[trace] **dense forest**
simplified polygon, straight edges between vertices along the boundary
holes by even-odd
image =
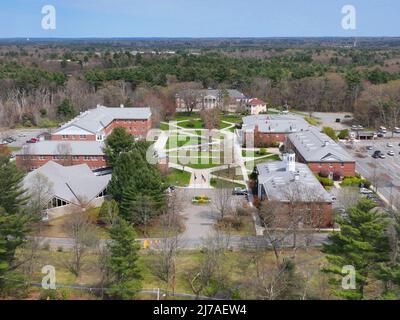
[[[262,98],[272,106],[279,107],[286,103],[292,108],[309,112],[318,111],[355,111],[357,121],[369,127],[375,127],[382,123],[392,127],[397,124],[399,115],[400,87],[400,50],[395,47],[369,47],[365,45],[358,47],[347,45],[329,46],[305,45],[301,41],[298,46],[269,46],[254,42],[234,42],[231,47],[221,39],[216,46],[194,48],[188,39],[185,43],[169,41],[170,49],[164,44],[158,48],[137,49],[123,42],[95,43],[63,43],[59,41],[52,43],[3,43],[0,47],[0,125],[4,127],[22,126],[54,126],[82,111],[101,103],[106,105],[151,106],[159,121],[174,112],[174,98],[176,93],[185,88],[235,88],[249,96]]]

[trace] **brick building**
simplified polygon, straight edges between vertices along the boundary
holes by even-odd
[[[267,147],[275,143],[285,143],[288,134],[308,130],[309,125],[302,117],[290,114],[291,115],[267,115],[252,115],[243,118],[243,122],[242,129],[238,132],[242,143],[250,148],[252,143],[255,147]]]
[[[69,166],[81,164],[87,164],[91,170],[107,167],[107,162],[103,150],[104,143],[101,141],[65,141],[47,140],[32,144],[26,144],[16,156],[16,165],[27,170],[34,170],[42,166],[48,162],[52,161],[65,166]]]
[[[325,134],[320,132],[318,128],[310,127],[309,130],[291,134],[288,136],[287,143],[287,148],[292,149],[296,154],[296,160],[303,163],[307,164],[312,171],[317,174],[326,174],[329,178],[351,176],[355,176],[355,159],[345,150],[329,137]]]
[[[99,105],[95,108],[81,113],[81,114],[70,121],[64,124],[51,134],[50,140],[79,141],[103,141],[112,131],[115,127],[120,126],[125,127],[128,132],[139,139],[144,139],[151,128],[152,123],[151,118],[151,112],[150,108],[126,108],[122,105],[119,107],[107,107]]]
[[[289,153],[283,155],[284,161],[277,161],[261,163],[256,166],[258,187],[258,198],[262,201],[268,201],[267,210],[271,210],[271,222],[274,227],[287,227],[296,223],[299,228],[325,228],[332,227],[333,223],[332,206],[332,199],[308,167],[304,164],[295,162],[295,153]]]

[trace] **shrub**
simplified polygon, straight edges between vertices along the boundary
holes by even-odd
[[[322,130],[323,134],[324,133],[332,139],[335,140],[339,139],[338,138],[334,129],[330,127],[324,127]]]
[[[324,177],[317,176],[317,177],[319,181],[324,187],[328,187],[333,186],[333,181],[331,179]]]
[[[323,178],[328,178],[329,176],[329,171],[325,169],[323,169],[319,172],[319,176]]]
[[[341,139],[346,139],[349,135],[349,131],[348,129],[344,129],[340,131],[338,135],[338,138]]]
[[[267,153],[267,149],[265,148],[261,148],[259,152],[259,155],[266,155]]]
[[[343,175],[343,171],[342,170],[338,170],[334,172],[333,175],[333,180],[335,181],[339,181]]]

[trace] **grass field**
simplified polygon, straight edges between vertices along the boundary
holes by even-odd
[[[190,181],[191,175],[191,173],[176,169],[173,168],[168,176],[166,176],[166,180],[167,184],[171,185],[184,187],[188,185]]]
[[[266,251],[259,253],[257,260],[254,251],[225,251],[219,261],[219,267],[224,276],[224,283],[229,288],[239,288],[235,296],[240,299],[254,299],[259,298],[254,287],[254,280],[257,276],[257,271],[260,267],[266,274],[272,272],[276,266],[273,251]],[[81,274],[77,277],[71,273],[65,264],[71,253],[60,251],[51,251],[47,249],[41,249],[38,253],[35,262],[38,266],[50,264],[57,269],[57,283],[59,287],[63,285],[77,285],[95,287],[99,287],[100,273],[98,262],[99,256],[96,252],[84,258]],[[325,261],[324,257],[318,249],[297,249],[295,261],[297,266],[297,273],[302,275],[308,279],[307,296],[312,299],[327,299],[332,298],[326,288],[326,277],[319,271],[321,263]],[[201,250],[195,251],[180,251],[175,258],[176,274],[174,288],[176,292],[193,294],[188,280],[189,275],[193,275],[204,254]],[[142,278],[142,289],[149,289],[160,288],[165,290],[166,284],[156,275],[155,268],[159,259],[155,251],[149,249],[141,251],[139,262]],[[60,289],[65,299],[98,299],[90,290]],[[40,283],[43,275],[39,266],[34,271],[31,281]],[[34,287],[26,293],[28,298],[38,298],[40,290]],[[293,257],[293,250],[281,250],[281,257]],[[212,286],[204,289],[201,293],[205,295],[213,295],[215,291]],[[140,295],[140,299],[154,299],[156,296]],[[21,250],[17,254],[21,258]]]

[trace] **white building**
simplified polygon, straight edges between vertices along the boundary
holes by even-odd
[[[267,111],[267,107],[265,102],[257,98],[252,98],[254,99],[250,99],[246,104],[245,108],[248,113],[252,115],[257,115],[261,113],[266,113]]]

